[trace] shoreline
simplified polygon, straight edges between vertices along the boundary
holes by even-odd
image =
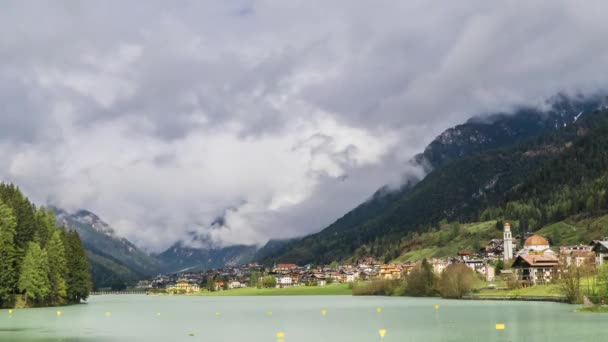
[[[565,297],[551,296],[474,296],[468,295],[470,296],[464,296],[460,299],[465,300],[479,300],[483,301],[485,300],[490,301],[494,300],[495,301],[519,301],[542,302],[555,302],[560,303],[569,304]]]

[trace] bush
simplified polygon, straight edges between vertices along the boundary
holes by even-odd
[[[356,296],[367,295],[380,295],[384,296],[399,295],[404,295],[404,291],[405,287],[403,281],[399,280],[383,280],[379,279],[366,282],[359,282],[353,285],[353,289],[352,294]]]
[[[417,296],[421,297],[428,296],[434,296],[436,293],[435,288],[435,284],[436,278],[433,272],[432,267],[427,261],[426,259],[423,259],[421,265],[413,269],[407,277],[406,280],[407,284],[405,288],[405,294],[409,296]]]
[[[475,275],[473,270],[463,264],[459,263],[457,264],[450,264],[442,273],[438,282],[438,289],[441,296],[445,298],[462,298],[465,294],[469,293],[475,280]]]

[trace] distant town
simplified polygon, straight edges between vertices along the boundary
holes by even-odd
[[[135,287],[153,292],[164,292],[174,294],[184,294],[205,291],[222,291],[248,287],[267,288],[284,288],[298,286],[329,286],[333,284],[348,283],[381,279],[390,280],[400,279],[406,276],[420,264],[422,260],[384,264],[371,257],[365,257],[354,263],[342,264],[335,262],[329,265],[298,265],[291,263],[280,263],[268,268],[256,263],[227,267],[200,272],[189,272],[159,275],[152,279],[139,281]],[[528,233],[523,237],[512,237],[509,223],[504,226],[503,239],[492,239],[478,251],[461,251],[451,257],[427,259],[434,273],[440,275],[449,264],[462,263],[474,271],[487,282],[493,282],[500,276],[508,276],[516,280],[519,286],[524,287],[554,282],[558,276],[560,266],[599,266],[608,259],[608,239],[592,241],[587,245],[582,245],[551,247],[548,240],[540,235]],[[515,241],[524,240],[523,246],[518,247]]]

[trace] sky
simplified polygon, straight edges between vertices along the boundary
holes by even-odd
[[[332,0],[114,1],[17,1],[2,1],[0,21],[0,179],[18,184],[35,203],[56,205],[69,210],[90,209],[139,246],[155,253],[195,233],[214,247],[242,244],[263,244],[270,239],[288,238],[317,232],[360,203],[385,184],[398,185],[406,174],[421,174],[421,168],[408,161],[442,131],[475,115],[508,110],[518,106],[536,104],[560,92],[593,92],[607,87],[608,29],[605,18],[608,8],[606,1],[436,1]]]

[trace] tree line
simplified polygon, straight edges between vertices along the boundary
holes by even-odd
[[[397,296],[428,297],[440,296],[444,298],[461,298],[470,292],[475,282],[476,276],[474,271],[462,263],[456,263],[448,265],[438,276],[434,271],[431,264],[425,258],[424,260],[401,279],[385,280],[373,280],[369,282],[356,283],[353,287],[353,295],[374,295]]]
[[[0,183],[0,308],[60,305],[78,303],[88,297],[91,286],[91,281],[87,256],[79,236],[75,231],[70,231],[64,226],[59,227],[52,211],[43,207],[38,208],[13,184]]]

